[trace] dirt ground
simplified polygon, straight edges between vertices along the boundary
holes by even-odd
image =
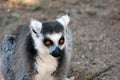
[[[43,21],[48,20],[52,20],[67,13],[68,14],[69,14],[71,18],[71,22],[69,26],[71,29],[73,33],[73,43],[74,41],[73,54],[71,64],[71,66],[69,76],[71,79],[78,80],[120,80],[120,0],[48,0],[50,1],[45,0],[43,4],[42,3],[40,7],[35,6],[31,7],[32,6],[24,6],[12,4],[9,4],[5,2],[0,1],[0,40],[2,40],[3,36],[9,34],[14,30],[20,25],[27,24],[29,24],[30,19],[33,18]]]

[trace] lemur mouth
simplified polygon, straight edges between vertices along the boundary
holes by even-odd
[[[58,47],[50,54],[55,57],[60,57],[63,53],[63,51],[59,48]]]

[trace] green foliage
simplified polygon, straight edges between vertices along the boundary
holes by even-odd
[[[37,4],[33,6],[33,11],[35,11],[39,10],[39,4],[38,6]]]
[[[95,4],[94,6],[97,8],[104,8],[102,4]]]
[[[45,2],[45,0],[39,0],[40,3]]]
[[[120,15],[118,15],[117,18],[120,22]]]
[[[10,23],[18,20],[18,17],[16,16],[10,16],[5,19],[5,23],[6,25],[10,24]]]
[[[7,25],[11,23],[11,19],[7,18],[6,17],[5,24]]]
[[[84,49],[84,47],[82,41],[80,41],[80,51],[83,51]]]
[[[39,3],[34,5],[33,6],[33,11],[35,11],[39,10],[40,6],[44,1],[45,3],[45,0],[39,0]]]
[[[23,0],[18,0],[19,3],[23,3]]]
[[[86,80],[92,80],[90,75],[88,74],[84,77],[85,79]]]
[[[86,14],[90,16],[96,16],[97,14],[97,12],[95,11],[86,11]]]

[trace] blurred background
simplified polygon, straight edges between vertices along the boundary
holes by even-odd
[[[73,33],[73,41],[74,43],[73,54],[69,76],[71,79],[78,80],[120,80],[120,0],[0,0],[0,44],[2,39],[5,35],[10,34],[18,27],[21,25],[29,25],[30,19],[33,18],[37,19],[41,21],[48,21],[53,20],[65,14],[69,14],[71,18],[71,22],[70,22],[69,26]]]

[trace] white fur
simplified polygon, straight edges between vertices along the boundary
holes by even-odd
[[[42,42],[43,37],[40,33],[40,32],[42,28],[42,23],[34,19],[31,19],[30,26],[31,34],[33,39],[35,43],[35,49],[37,49],[39,53],[46,53],[44,51],[48,50],[44,47],[44,46]],[[33,29],[38,33],[36,34],[34,33],[32,29]],[[39,36],[36,36],[37,35]]]
[[[35,47],[38,51],[38,56],[37,54],[35,66],[38,72],[38,74],[34,76],[34,79],[32,80],[54,80],[54,78],[50,75],[56,70],[57,64],[57,59],[55,58],[50,54],[49,55],[49,51],[48,48],[44,45],[42,41],[43,37],[42,35],[38,35],[41,37],[37,37],[33,35],[32,36],[35,42]]]
[[[47,37],[49,38],[54,42],[55,46],[61,48],[59,49],[63,49],[65,47],[65,43],[62,45],[61,46],[58,44],[60,39],[62,35],[62,33],[54,33],[52,34],[48,34]],[[66,41],[66,40],[65,39],[65,41]]]
[[[42,35],[38,35],[41,37],[37,37],[33,35],[32,36],[35,42],[35,47],[38,51],[38,56],[36,57],[36,61],[35,66],[38,72],[38,73],[39,74],[35,75],[34,80],[55,80],[53,79],[55,78],[50,75],[56,70],[58,62],[57,63],[57,59],[50,54],[50,50],[44,45],[42,41],[43,37]],[[62,48],[66,45],[65,44],[61,46],[58,45],[58,42],[62,35],[62,33],[53,33],[55,34],[50,34],[46,35],[47,37],[51,39],[54,43],[55,44],[53,49],[55,49],[55,46],[57,46],[61,48]]]
[[[68,78],[64,78],[61,80],[71,80]]]
[[[31,32],[33,28],[38,34],[39,34],[41,30],[42,26],[42,23],[34,19],[31,19],[30,24],[30,28]]]
[[[30,29],[31,29],[32,37],[35,43],[35,49],[39,50],[38,51],[38,56],[36,58],[35,66],[38,72],[38,74],[36,74],[33,78],[33,80],[54,80],[54,77],[50,75],[55,71],[57,67],[58,62],[57,64],[57,59],[50,54],[49,53],[49,49],[44,45],[42,39],[43,41],[43,35],[38,32],[41,31],[42,26],[41,26],[40,22],[39,22],[35,20],[31,20]],[[60,38],[62,34],[57,34],[50,36],[51,35],[47,35],[52,38],[49,39],[54,38],[51,40],[58,41],[59,37]],[[38,36],[39,34],[38,38],[34,32],[33,32],[32,28],[33,29],[38,33],[39,33]]]
[[[47,34],[47,37],[51,39],[56,45],[57,46],[58,46],[58,42],[62,35],[62,33],[55,33],[51,34]]]
[[[60,33],[47,34],[46,37],[50,38],[53,42],[54,44],[55,45],[50,48],[46,47],[43,42],[42,40],[44,39],[43,35],[41,34],[40,33],[40,32],[42,28],[42,23],[36,20],[32,19],[31,20],[30,24],[30,28],[32,36],[32,37],[35,43],[35,49],[39,50],[38,51],[38,56],[36,57],[36,61],[35,66],[38,72],[38,74],[34,76],[34,79],[32,80],[54,80],[54,76],[53,78],[51,75],[56,69],[58,63],[56,58],[51,55],[50,52],[52,52],[56,47],[60,47],[58,48],[63,49],[65,47],[66,41],[66,36],[64,36],[65,38],[65,43],[62,45],[61,46],[58,44],[60,39],[63,34],[62,32]],[[66,16],[62,16],[61,18],[57,19],[58,22],[64,26],[64,28],[66,28],[70,21],[70,19],[68,15],[64,15]],[[34,29],[36,31],[38,36],[37,37],[35,33],[34,33],[32,29]],[[66,78],[63,78],[65,79],[61,79],[64,80],[70,80]]]
[[[34,80],[54,80],[54,77],[50,75],[56,70],[57,64],[57,59],[53,57],[48,53],[47,52],[43,54],[37,53],[40,55],[37,56],[35,66],[38,72],[38,73],[39,74],[35,75]]]
[[[46,45],[45,47],[42,41],[43,38],[41,34],[40,37],[32,36],[35,42],[35,47],[38,51],[38,56],[37,54],[35,66],[38,72],[38,74],[34,76],[34,79],[32,80],[54,80],[54,78],[50,75],[56,70],[57,64],[57,59],[55,58],[50,54],[49,53],[48,48],[47,50]]]
[[[66,28],[68,25],[70,21],[70,17],[67,15],[62,16],[61,18],[55,19]]]

